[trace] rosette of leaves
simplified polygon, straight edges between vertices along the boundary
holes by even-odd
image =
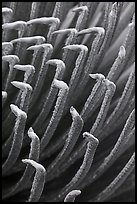
[[[134,147],[135,125],[135,45],[135,2],[18,2],[3,2],[2,15],[2,196],[4,202],[75,202],[83,202],[122,202],[126,201],[134,202],[134,176],[135,158]]]

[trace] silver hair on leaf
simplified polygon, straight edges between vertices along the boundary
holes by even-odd
[[[135,2],[2,2],[2,202],[135,202],[135,77]]]

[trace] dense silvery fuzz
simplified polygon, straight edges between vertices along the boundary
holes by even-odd
[[[2,11],[2,196],[3,202],[135,202],[135,155],[134,151],[135,135],[135,2],[2,2]]]

